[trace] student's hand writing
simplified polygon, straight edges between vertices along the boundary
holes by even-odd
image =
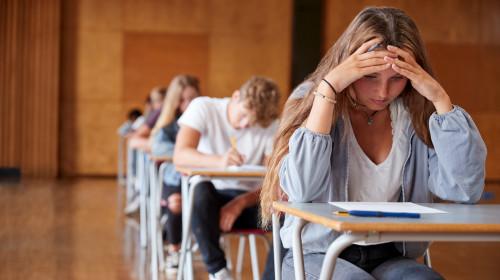
[[[381,39],[376,38],[362,44],[354,53],[336,67],[329,72],[325,77],[333,86],[338,93],[357,80],[365,75],[384,70],[389,68],[390,64],[384,60],[384,57],[392,57],[397,58],[397,54],[388,50],[377,50],[366,53],[369,48],[375,44],[381,42]],[[318,87],[318,92],[328,92],[329,86],[323,82]]]
[[[413,55],[410,51],[393,46],[388,46],[388,50],[397,53],[402,59],[387,57],[384,58],[386,62],[391,63],[391,67],[397,72],[406,77],[410,80],[413,87],[423,96],[433,103],[439,115],[452,110],[452,105],[449,96],[439,83],[422,68],[415,60]]]
[[[244,202],[240,201],[239,197],[237,197],[232,200],[226,204],[220,209],[219,218],[219,226],[221,230],[221,231],[226,232],[230,231],[232,229],[233,225],[236,220],[241,214],[244,209]]]
[[[244,160],[245,157],[237,152],[238,151],[233,148],[229,148],[226,153],[222,156],[220,157],[219,164],[220,167],[225,167],[233,165],[235,165],[239,166],[243,164]]]

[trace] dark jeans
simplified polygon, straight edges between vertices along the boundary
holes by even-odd
[[[166,241],[170,244],[180,244],[182,240],[182,213],[173,213],[169,208],[167,203],[167,207],[163,207],[163,212],[167,214],[167,219],[164,228],[166,236]],[[181,194],[181,190],[180,186],[170,186],[163,183],[163,187],[162,196],[163,199],[168,202],[168,197],[172,194],[177,193]]]
[[[221,207],[236,197],[246,192],[239,190],[216,190],[213,184],[209,182],[202,182],[196,189],[194,202],[192,226],[193,233],[199,245],[203,260],[206,266],[206,270],[211,274],[215,273],[226,266],[226,262],[224,252],[221,248],[219,242],[221,232],[219,226],[219,211]],[[233,229],[253,229],[258,227],[258,211],[256,206],[245,209],[233,225]]]
[[[440,274],[427,266],[415,260],[405,257],[394,247],[394,243],[365,246],[351,245],[342,252],[337,260],[332,279],[366,279],[370,280],[379,279],[388,279],[393,280],[408,279],[444,279]],[[321,271],[325,254],[323,253],[304,253],[304,266],[306,279],[318,279]],[[282,274],[282,279],[294,279],[294,274],[292,250],[290,250],[283,261]]]

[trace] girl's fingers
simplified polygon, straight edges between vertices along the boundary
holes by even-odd
[[[388,57],[384,57],[385,61],[391,64],[392,64],[392,68],[397,72],[405,76],[411,80],[414,80],[416,77],[419,69],[409,63],[406,62],[398,59],[393,59]]]
[[[384,58],[386,57],[376,57],[378,58],[373,58],[360,61],[357,64],[358,67],[361,68],[365,67],[383,65],[388,63],[388,61]]]
[[[390,45],[387,47],[389,51],[396,53],[400,56],[407,62],[412,64],[415,63],[415,59],[412,53],[403,49],[393,46]]]
[[[354,53],[355,54],[360,54],[364,53],[371,47],[377,43],[383,42],[381,38],[375,38],[373,39],[368,41],[362,44]]]
[[[384,61],[387,63],[396,64],[398,67],[403,68],[408,70],[412,70],[414,69],[413,65],[412,65],[405,61],[395,58],[388,57],[384,57]]]
[[[390,63],[386,63],[384,64],[378,65],[366,67],[362,68],[362,72],[360,72],[361,76],[377,72],[385,70],[391,67],[391,65]]]
[[[375,50],[377,51],[373,51],[366,53],[365,53],[358,55],[358,60],[362,61],[371,59],[376,58],[383,58],[386,56],[395,58],[399,57],[397,53],[386,50]]]
[[[393,70],[402,75],[413,81],[416,77],[415,73],[410,71],[406,69],[404,69],[400,67],[396,64],[391,64]]]

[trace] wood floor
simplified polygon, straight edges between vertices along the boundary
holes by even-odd
[[[0,182],[0,280],[33,279],[97,279],[150,279],[149,262],[149,251],[139,249],[138,217],[128,218],[122,214],[123,204],[123,194],[115,179],[82,179],[50,181],[46,180],[25,180],[18,182]],[[500,243],[447,243],[441,242],[432,244],[431,253],[433,267],[447,279],[500,279]],[[208,279],[201,261],[195,261],[195,279]],[[250,257],[246,254],[241,279],[251,279]],[[494,185],[487,187],[489,194],[500,195],[500,186]],[[265,253],[263,248],[259,248],[261,272],[264,266]],[[236,255],[237,245],[235,240],[231,244],[233,259]],[[161,274],[161,279],[174,279]]]

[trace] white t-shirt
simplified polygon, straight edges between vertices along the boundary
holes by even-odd
[[[252,127],[236,130],[230,124],[227,118],[227,108],[231,98],[222,98],[198,97],[192,101],[186,110],[178,121],[179,126],[185,125],[197,130],[201,135],[197,150],[206,154],[216,154],[223,155],[232,145],[230,138],[233,136],[236,142],[236,148],[239,153],[245,156],[244,164],[251,165],[263,165],[264,157],[270,155],[272,150],[273,138],[276,132],[278,125],[278,120],[273,121],[266,129],[258,125]],[[238,189],[248,191],[255,189],[260,183],[255,182],[228,180],[211,180],[217,189]]]
[[[408,149],[407,134],[410,123],[410,117],[408,112],[404,109],[401,98],[396,98],[390,105],[393,140],[392,146],[388,157],[381,163],[377,165],[368,158],[359,145],[353,132],[350,120],[347,122],[349,126],[349,151],[348,164],[349,168],[348,177],[348,201],[376,202],[393,202],[398,201],[401,191],[402,186],[403,166]]]

